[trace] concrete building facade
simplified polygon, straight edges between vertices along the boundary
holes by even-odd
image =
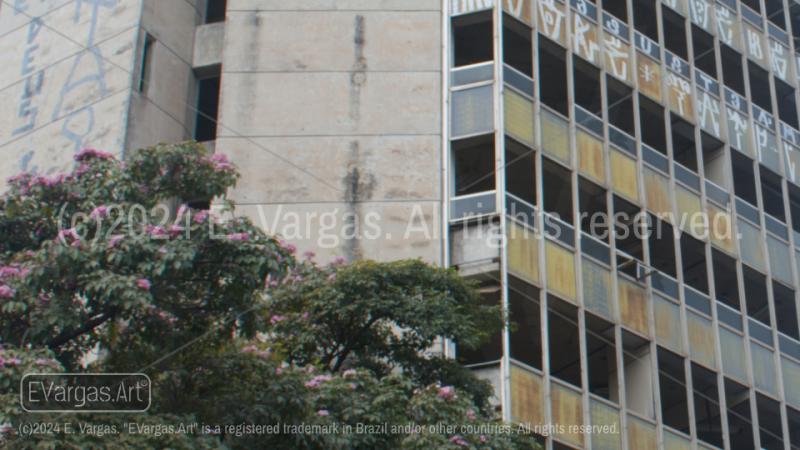
[[[73,153],[86,145],[120,153],[156,143],[196,139],[229,156],[243,174],[232,196],[239,213],[326,259],[335,255],[385,260],[416,258],[452,267],[479,281],[485,301],[505,305],[515,324],[478,351],[461,351],[451,342],[445,350],[495,385],[495,401],[505,420],[531,425],[548,449],[800,449],[800,321],[797,292],[800,281],[800,126],[797,109],[800,68],[800,4],[790,0],[193,0],[2,0],[0,11],[0,152],[0,176],[6,178],[22,170],[44,173],[69,167]]]

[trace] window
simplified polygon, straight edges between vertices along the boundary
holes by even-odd
[[[509,292],[510,320],[515,324],[515,328],[510,332],[510,349],[511,357],[527,365],[542,370],[541,314],[538,289],[512,276],[509,280]]]
[[[707,74],[715,78],[717,77],[716,62],[716,57],[713,36],[704,31],[695,25],[692,25],[692,36],[695,66]]]
[[[676,276],[676,263],[674,243],[674,231],[672,226],[667,222],[659,220],[654,216],[650,214],[651,232],[648,239],[649,253],[652,267],[675,278]]]
[[[207,0],[206,12],[205,19],[206,24],[225,21],[226,9],[226,0]]]
[[[778,113],[779,119],[795,128],[800,128],[798,125],[798,120],[797,109],[795,98],[795,89],[789,85],[774,77],[778,108]]]
[[[799,188],[791,183],[787,183],[789,198],[789,204],[792,221],[792,226],[795,232],[800,232],[800,188]]]
[[[725,158],[724,143],[701,130],[701,142],[704,172],[705,177],[725,189],[729,187],[727,171],[727,159]]]
[[[742,4],[746,5],[752,9],[757,12],[760,12],[760,0],[741,0]]]
[[[456,345],[457,360],[463,365],[473,365],[499,361],[502,356],[502,332],[499,330],[478,348],[474,349],[470,349]],[[481,303],[485,305],[496,306],[500,304],[500,286],[492,282],[487,282],[482,285],[479,290],[481,297]]]
[[[662,8],[662,18],[664,31],[665,45],[666,49],[683,59],[688,61],[688,55],[686,34],[685,27],[685,19],[680,15],[667,8]]]
[[[736,266],[735,260],[722,252],[712,248],[712,257],[714,273],[714,283],[716,295],[716,299],[737,311],[740,311],[740,306]]]
[[[705,253],[705,243],[692,237],[687,233],[683,233],[681,237],[681,252],[684,278],[684,282],[688,285],[703,293],[708,293],[708,283]]]
[[[642,141],[654,149],[667,156],[666,133],[664,118],[664,108],[657,103],[640,94],[639,97],[639,106]]]
[[[580,58],[581,57],[573,56],[574,79],[574,91],[575,103],[591,113],[596,115],[602,117],[601,89],[600,88],[600,71],[592,65]]]
[[[454,166],[454,195],[459,196],[494,190],[495,186],[495,165],[494,134],[465,139],[452,142],[452,146]]]
[[[656,5],[654,0],[636,0],[633,4],[634,27],[640,32],[656,42],[658,42],[657,21]]]
[[[586,312],[586,338],[589,392],[615,402],[619,401],[618,394],[617,369],[614,324]]]
[[[785,222],[785,213],[782,190],[782,181],[780,176],[769,170],[759,165],[760,173],[762,195],[762,199],[764,206],[764,211],[772,216]]]
[[[721,414],[716,376],[714,372],[703,368],[693,362],[691,366],[694,401],[695,424],[697,429],[698,439],[720,448],[724,447],[722,433]]]
[[[540,97],[542,102],[549,107],[565,116],[569,116],[567,88],[567,81],[566,58],[564,49],[560,47],[556,44],[540,36],[539,39],[539,73]]]
[[[581,359],[580,352],[577,308],[572,305],[553,296],[548,296],[548,319],[549,349],[548,354],[550,362],[550,371],[552,376],[561,380],[579,387],[581,386]]]
[[[197,99],[197,109],[194,138],[197,142],[211,141],[216,139],[220,86],[220,76],[218,75],[198,80],[197,85],[198,92]]]
[[[800,333],[798,329],[797,311],[796,307],[795,292],[789,288],[779,283],[772,281],[773,288],[775,312],[778,330],[782,333],[795,339],[800,341]]]
[[[579,203],[580,221],[581,229],[585,232],[594,236],[608,243],[608,234],[607,221],[608,215],[606,197],[606,190],[599,186],[579,176]]]
[[[725,377],[724,385],[727,409],[727,414],[729,435],[729,439],[731,446],[731,450],[750,450],[755,448],[752,424],[751,410],[750,406],[748,389],[744,386],[737,383]]]
[[[654,400],[652,362],[649,342],[639,336],[622,329],[622,340],[624,356],[624,372],[626,403],[631,410],[648,418],[654,418]]]
[[[149,87],[151,77],[154,48],[156,41],[154,37],[146,32],[142,52],[142,57],[140,69],[138,89],[139,92],[146,94]]]
[[[510,16],[506,14],[503,19],[503,58],[505,63],[513,67],[529,77],[533,77],[533,60],[532,37],[532,30],[526,25],[514,19]]]
[[[683,120],[674,114],[670,114],[672,122],[671,131],[673,156],[674,160],[692,171],[697,172],[698,168],[697,156],[697,152],[695,144],[694,128],[690,123]]]
[[[689,434],[688,405],[684,359],[678,355],[659,347],[657,353],[660,396],[661,400],[661,411],[664,424],[674,429]]]
[[[767,450],[781,450],[784,448],[783,441],[782,424],[780,410],[780,404],[776,401],[769,398],[761,394],[757,393],[756,398],[757,411],[758,415],[759,433],[762,449]]]
[[[639,261],[643,261],[643,244],[641,238],[643,234],[641,229],[642,223],[645,217],[638,207],[616,195],[613,195],[613,212],[615,239],[616,248]],[[620,270],[635,278],[638,278],[637,265],[627,258],[619,259],[618,260]]]
[[[755,183],[753,171],[753,161],[740,153],[735,151],[731,153],[734,188],[734,192],[736,196],[741,198],[754,206],[757,206],[757,201]]]
[[[567,223],[573,224],[573,210],[571,172],[558,164],[543,157],[543,183],[544,211],[555,214],[556,216]]]
[[[456,67],[485,62],[493,60],[493,27],[491,10],[478,13],[465,15],[454,18],[452,24],[454,56],[454,66]]]
[[[627,7],[626,2],[617,0],[602,0],[602,6],[603,10],[609,13],[617,18],[623,22],[627,22]]]
[[[534,151],[520,144],[516,141],[506,137],[505,154],[505,166],[507,190],[508,192],[533,205],[537,204],[536,195],[536,186],[535,155]]]
[[[743,267],[743,271],[745,292],[745,299],[748,316],[753,318],[763,323],[769,327],[771,325],[767,293],[766,278],[765,276],[747,267]]]
[[[606,77],[608,106],[607,107],[609,124],[610,123],[633,137],[635,134],[634,129],[632,89],[621,82],[607,75]]]
[[[753,103],[754,103],[763,109],[768,112],[772,112],[769,76],[767,72],[751,61],[748,62],[750,89]]]
[[[791,449],[800,448],[800,412],[787,406],[787,413],[789,429]]]
[[[795,43],[795,48],[797,48],[800,41],[800,4],[794,2],[790,2],[789,19],[790,17],[793,39]]]
[[[782,29],[786,30],[786,23],[782,0],[765,0],[765,4],[767,19],[774,24]]]
[[[742,64],[742,55],[724,44],[720,44],[721,52],[722,69],[723,71],[722,76],[725,86],[735,91],[742,96],[746,96]]]

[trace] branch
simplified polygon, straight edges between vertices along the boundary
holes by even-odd
[[[115,317],[115,312],[109,311],[85,322],[81,327],[69,332],[63,332],[48,342],[47,346],[53,351],[57,348],[87,332],[91,331],[100,325]]]

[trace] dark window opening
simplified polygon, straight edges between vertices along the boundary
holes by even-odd
[[[651,39],[656,42],[658,42],[657,19],[655,0],[638,0],[633,3],[634,26],[637,30]]]
[[[724,146],[723,142],[702,131],[701,132],[701,142],[703,162],[703,169],[705,177],[725,189],[729,188],[728,184],[727,167],[727,158],[725,158]]]
[[[684,359],[676,354],[659,347],[657,353],[660,396],[661,400],[661,411],[664,424],[678,431],[689,434],[688,405]]]
[[[607,242],[609,233],[607,220],[608,214],[607,209],[606,190],[600,186],[593,183],[581,177],[578,178],[579,197],[580,226],[583,231]]]
[[[573,224],[572,184],[570,171],[564,168],[558,164],[543,157],[543,192],[544,210],[554,214],[563,221]]]
[[[780,410],[780,403],[756,392],[756,400],[761,448],[765,450],[780,450],[784,449],[781,417]]]
[[[574,91],[575,103],[593,114],[602,117],[602,108],[600,82],[600,70],[576,56],[573,57],[574,79]]]
[[[607,75],[606,77],[608,106],[607,107],[609,123],[613,125],[632,136],[635,136],[634,127],[634,123],[632,93],[632,89],[626,85]]]
[[[766,277],[763,275],[747,267],[743,267],[743,273],[745,293],[745,301],[748,316],[761,322],[770,327],[771,325],[767,295]]]
[[[565,382],[581,387],[581,364],[577,308],[566,302],[552,296],[548,296],[548,313],[549,359],[551,375]]]
[[[775,78],[775,82],[777,101],[779,119],[795,128],[795,129],[800,128],[798,125],[798,118],[795,94],[795,89],[791,86]]]
[[[712,255],[714,275],[714,282],[716,297],[717,300],[738,311],[740,310],[740,305],[736,267],[736,263],[734,259],[720,251],[712,248]]]
[[[798,48],[798,44],[800,43],[800,4],[794,2],[790,2],[790,6],[789,15],[791,23],[793,38],[795,44],[795,48]]]
[[[539,298],[539,289],[511,276],[509,276],[509,292],[510,320],[515,324],[510,333],[510,351],[511,357],[527,365],[542,370],[542,364],[541,314]]]
[[[782,180],[781,176],[759,165],[760,171],[762,198],[765,212],[778,219],[785,222],[785,213],[782,190]]]
[[[791,448],[793,449],[800,448],[800,411],[787,407],[787,413]]]
[[[508,192],[533,205],[536,205],[536,187],[535,154],[533,150],[525,146],[510,138],[506,138],[505,155],[506,188]]]
[[[615,195],[613,197],[613,206],[616,248],[640,261],[643,261],[643,248],[641,226],[645,216],[639,208],[633,204]],[[633,272],[629,273],[636,278],[635,269],[635,265],[630,265]]]
[[[783,0],[765,0],[765,4],[767,19],[774,24],[782,29],[786,30],[786,21],[784,12],[783,7]]]
[[[741,0],[741,2],[745,5],[749,7],[753,10],[757,12],[760,12],[760,0]]]
[[[554,43],[540,36],[539,41],[539,62],[540,94],[541,101],[546,105],[565,116],[569,116],[567,96],[567,74],[565,50]]]
[[[454,56],[454,66],[456,67],[485,62],[493,60],[493,27],[491,10],[478,13],[465,15],[454,18],[452,24]]]
[[[676,115],[671,113],[671,131],[673,156],[674,160],[692,171],[697,172],[698,168],[697,156],[697,152],[695,143],[694,128],[691,124],[681,119]]]
[[[729,439],[731,446],[731,450],[750,450],[755,448],[752,427],[752,422],[748,389],[744,386],[725,378],[724,383],[727,412]]]
[[[658,219],[654,216],[650,215],[651,230],[648,240],[649,247],[650,265],[654,268],[673,277],[676,277],[676,261],[674,243],[674,232],[673,228],[668,222]]]
[[[587,357],[589,392],[614,402],[619,402],[618,394],[617,369],[614,328],[613,324],[586,312],[586,335]]]
[[[761,68],[751,61],[748,61],[749,77],[750,87],[752,99],[754,103],[763,109],[768,112],[772,112],[769,77],[768,72]]]
[[[680,57],[688,61],[688,57],[687,42],[685,28],[685,21],[684,17],[666,8],[662,8],[662,18],[665,40],[664,44],[667,50]]]
[[[717,77],[715,48],[713,36],[696,26],[692,24],[692,36],[695,66],[707,74],[715,78]]]
[[[451,142],[454,165],[455,190],[454,195],[459,196],[488,191],[495,189],[495,162],[494,135],[487,135],[459,140]]]
[[[791,183],[787,183],[789,198],[789,204],[791,215],[792,223],[792,227],[796,232],[800,232],[800,187],[795,186]]]
[[[752,205],[757,206],[756,190],[753,169],[753,161],[738,152],[731,152],[732,167],[734,186],[734,192],[736,196],[746,201]]]
[[[704,243],[692,237],[687,233],[683,233],[680,240],[684,280],[686,284],[704,293],[708,294],[708,283],[705,247]]]
[[[628,17],[627,12],[627,7],[626,2],[617,0],[602,0],[602,6],[603,10],[614,16],[623,22],[627,22]]]
[[[776,321],[778,330],[782,333],[795,339],[800,341],[800,333],[798,329],[797,311],[796,307],[795,292],[791,289],[779,283],[772,281]]]
[[[481,345],[478,348],[472,349],[456,345],[457,360],[463,365],[468,365],[483,364],[491,362],[498,362],[502,357],[502,332],[499,330],[494,333]],[[479,288],[482,304],[490,306],[499,306],[501,297],[500,286],[495,282],[488,282]]]
[[[152,77],[152,63],[154,50],[154,46],[156,41],[154,37],[146,32],[143,46],[138,88],[138,92],[146,94],[149,87],[149,84]]]
[[[635,412],[648,418],[653,418],[655,414],[654,405],[654,382],[652,368],[652,356],[649,342],[639,336],[622,329],[622,343],[624,358],[624,368],[623,373],[624,377],[626,401],[628,408]]]
[[[721,413],[716,376],[714,372],[707,370],[696,364],[692,363],[691,366],[694,401],[695,423],[697,430],[698,439],[720,448],[724,447],[722,432]]]
[[[226,11],[226,0],[207,0],[206,12],[205,19],[206,24],[225,21]]]
[[[639,97],[639,106],[642,141],[654,149],[667,156],[666,129],[664,119],[664,108],[655,102],[640,94]]]
[[[211,141],[216,139],[220,88],[220,75],[215,76],[198,80],[198,96],[194,138],[197,142]]]
[[[742,64],[742,55],[724,44],[720,44],[721,51],[722,71],[722,75],[725,86],[735,91],[742,96],[746,96]]]
[[[506,14],[503,19],[503,58],[505,63],[518,70],[529,77],[533,77],[533,62],[532,31],[528,26],[514,19],[510,16]]]

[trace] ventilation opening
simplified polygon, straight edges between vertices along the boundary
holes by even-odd
[[[617,378],[617,373],[614,324],[586,312],[586,338],[589,392],[614,402],[619,402],[619,392]]]
[[[539,298],[539,289],[513,277],[509,277],[509,294],[510,317],[514,325],[510,334],[510,353],[512,358],[534,368],[542,369],[541,313]]]
[[[780,332],[797,340],[800,340],[800,334],[798,328],[797,313],[795,297],[795,292],[781,284],[773,281],[772,286],[773,286],[774,302],[777,327]]]
[[[543,190],[544,210],[554,214],[559,218],[573,225],[572,185],[570,171],[564,168],[558,164],[543,157]]]
[[[783,0],[765,0],[765,4],[767,19],[774,24],[782,29],[786,30],[786,21],[784,12],[783,7]]]
[[[692,24],[692,37],[695,65],[705,73],[715,78],[717,77],[716,62],[716,57],[713,36],[704,31],[698,27]]]
[[[795,97],[795,89],[789,85],[776,78],[774,78],[776,90],[778,113],[779,119],[797,129],[799,128]]]
[[[454,195],[459,196],[488,191],[495,189],[495,162],[494,135],[487,135],[452,142],[452,146],[454,166]]]
[[[510,138],[506,138],[505,151],[505,167],[507,190],[508,192],[533,205],[536,205],[536,186],[535,155],[534,151]]]
[[[753,170],[753,161],[737,152],[731,152],[732,167],[734,186],[734,192],[736,196],[755,206],[757,205],[756,191]]]
[[[772,110],[771,101],[769,77],[767,71],[757,66],[754,62],[748,61],[750,89],[753,102],[760,107],[768,112]]]
[[[754,448],[754,438],[752,430],[752,421],[750,409],[749,396],[747,388],[726,378],[725,377],[724,384],[727,409],[727,414],[729,434],[729,439],[731,446],[731,450],[750,450]]]
[[[638,260],[643,262],[643,248],[641,226],[646,217],[637,206],[615,195],[613,195],[613,203],[615,244],[616,248]],[[635,264],[626,264],[623,271],[635,278],[637,277]]]
[[[708,294],[708,285],[707,270],[705,252],[705,246],[703,242],[691,237],[688,233],[683,233],[681,237],[681,252],[684,278],[684,282],[690,286],[704,293]]]
[[[666,8],[662,8],[662,19],[664,31],[664,36],[665,40],[664,45],[669,51],[688,61],[688,57],[687,42],[685,28],[685,19],[680,15]]]
[[[455,17],[452,23],[454,58],[454,66],[456,67],[485,62],[493,60],[493,27],[491,10],[478,13]]]
[[[600,80],[600,70],[576,56],[573,57],[574,79],[574,91],[575,103],[592,113],[601,117],[602,111]]]
[[[664,109],[657,103],[648,99],[644,95],[639,95],[639,106],[642,141],[649,146],[667,156],[666,133],[664,118]]]
[[[760,12],[760,0],[741,0],[742,3],[757,12]]]
[[[683,358],[671,352],[659,347],[657,351],[661,405],[661,411],[664,424],[674,429],[688,434],[690,430],[688,418],[688,403],[684,362]]]
[[[602,6],[603,10],[614,16],[623,22],[627,22],[628,16],[627,11],[627,7],[626,2],[617,0],[602,0]]]
[[[581,364],[579,343],[578,316],[577,308],[566,302],[552,296],[548,296],[548,313],[549,359],[551,375],[565,382],[581,387]]]
[[[634,26],[637,30],[651,39],[656,42],[658,42],[657,21],[657,14],[654,0],[638,0],[633,3]]]
[[[695,423],[697,431],[698,439],[720,448],[724,448],[722,432],[721,415],[718,390],[716,376],[714,372],[707,370],[696,364],[692,363],[691,365],[694,400]]]
[[[530,28],[522,23],[505,14],[503,20],[503,61],[531,78],[533,75],[533,63],[532,32]]]
[[[217,75],[198,80],[197,112],[196,117],[194,139],[199,142],[216,140],[220,87],[220,76],[217,72]]]
[[[467,366],[497,362],[502,358],[502,333],[499,329],[497,332],[492,334],[479,348],[471,349],[456,345],[457,360],[463,365]],[[481,304],[494,307],[500,305],[501,293],[500,286],[495,282],[491,282],[483,285],[478,289],[481,296]]]
[[[792,226],[795,232],[800,233],[800,188],[799,188],[791,183],[788,184],[789,203],[792,221]]]
[[[767,296],[766,277],[763,275],[747,267],[743,267],[743,271],[745,294],[745,299],[748,316],[757,320],[765,324],[769,327],[771,324]]]
[[[729,185],[726,168],[727,164],[727,159],[725,158],[724,143],[706,133],[701,131],[701,142],[703,161],[703,169],[705,177],[720,186],[727,189]]]
[[[756,397],[760,441],[762,449],[769,450],[782,450],[784,447],[782,440],[782,428],[780,410],[780,404],[776,401],[769,398],[757,392]]]
[[[716,297],[717,300],[738,311],[740,310],[740,305],[736,267],[735,260],[722,252],[712,248],[712,255],[714,274],[714,282]]]
[[[581,177],[578,178],[579,192],[580,224],[583,231],[607,242],[609,233],[607,219],[608,215],[607,211],[606,190],[600,186],[593,183]]]
[[[154,48],[156,41],[154,37],[146,32],[142,52],[142,58],[141,62],[138,87],[138,91],[146,95],[148,90],[151,78],[152,70]]]
[[[207,5],[206,9],[205,22],[206,24],[225,21],[226,9],[226,0],[207,0]]]
[[[787,407],[788,424],[789,426],[790,442],[792,449],[800,448],[800,411],[795,410],[789,407]]]
[[[624,131],[634,137],[633,101],[632,100],[632,89],[622,83],[607,75],[606,78],[608,107],[607,107],[609,123]]]
[[[694,127],[674,114],[670,114],[672,123],[671,130],[673,157],[675,161],[695,172],[698,171],[697,154],[694,135]]]
[[[539,39],[539,62],[540,94],[541,101],[549,107],[565,116],[569,116],[567,96],[567,76],[565,50],[554,43],[540,36]]]
[[[722,75],[725,86],[735,91],[742,96],[745,96],[745,87],[742,66],[742,55],[724,44],[720,44],[721,52],[721,58],[723,74]]]
[[[650,222],[652,225],[651,232],[648,239],[649,249],[649,254],[652,267],[675,278],[676,276],[676,262],[674,244],[674,231],[672,226],[668,223],[650,215]]]
[[[651,353],[649,342],[639,336],[622,329],[622,341],[624,356],[624,372],[626,403],[629,409],[646,417],[654,418],[654,397]]]
[[[785,211],[783,202],[782,185],[782,181],[780,176],[760,165],[760,175],[762,195],[762,200],[764,204],[764,209],[766,213],[785,222]]]

